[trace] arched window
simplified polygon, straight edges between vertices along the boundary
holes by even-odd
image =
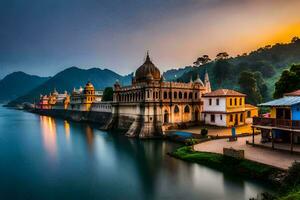
[[[197,99],[198,93],[197,92],[193,95],[195,95],[195,99]]]
[[[184,109],[185,114],[186,113],[189,113],[190,111],[190,109],[188,105],[186,105]]]
[[[176,105],[175,104],[174,113],[179,113],[179,107]]]
[[[187,92],[185,92],[184,95],[184,99],[187,99]]]
[[[189,95],[189,99],[192,99],[192,92],[190,92]]]
[[[164,95],[164,99],[167,99],[167,92],[165,90]]]
[[[177,99],[177,92],[174,92],[174,99]]]
[[[179,99],[182,99],[182,92],[179,92]]]
[[[240,122],[243,122],[243,113],[241,113],[240,116]]]

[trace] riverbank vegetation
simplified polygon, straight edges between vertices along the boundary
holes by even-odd
[[[272,179],[273,175],[282,172],[279,169],[266,165],[243,159],[237,159],[232,157],[224,156],[220,154],[205,152],[201,152],[193,151],[191,146],[184,146],[171,153],[172,156],[189,162],[193,162],[201,164],[221,171],[233,173],[248,177],[261,179],[269,182],[273,182]]]
[[[169,154],[176,158],[184,160],[190,162],[197,163],[203,165],[228,173],[232,173],[237,174],[244,177],[253,178],[271,183],[278,188],[277,193],[275,194],[263,193],[257,198],[253,198],[250,200],[300,200],[300,162],[295,162],[286,172],[280,169],[267,165],[244,159],[239,159],[218,154],[214,153],[194,151],[191,146],[185,146],[179,148],[175,151]]]

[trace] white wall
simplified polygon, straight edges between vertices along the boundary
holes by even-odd
[[[203,112],[202,116],[202,120],[203,119],[205,120],[205,124],[207,124],[219,126],[224,126],[225,128],[226,124],[226,114],[214,114],[215,116],[215,122],[211,122],[211,115],[213,114],[208,113],[204,114]],[[222,119],[221,121],[220,115],[222,115]]]
[[[203,111],[213,111],[226,112],[226,98],[224,97],[203,97]],[[212,103],[210,106],[209,103],[209,99],[212,99]],[[216,104],[216,99],[219,99],[219,105]]]

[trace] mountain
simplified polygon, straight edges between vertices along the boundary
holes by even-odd
[[[189,71],[193,70],[193,67],[191,66],[187,66],[182,68],[176,69],[167,70],[167,71],[163,73],[163,78],[164,76],[165,80],[169,81],[174,80],[181,76],[185,73],[189,72]]]
[[[7,105],[12,106],[25,102],[33,102],[39,98],[40,94],[48,94],[55,89],[61,93],[65,91],[71,92],[74,87],[78,89],[81,85],[83,88],[87,81],[91,81],[94,86],[96,90],[104,89],[104,88],[109,86],[113,86],[116,80],[119,80],[121,84],[126,85],[130,83],[133,75],[122,76],[110,70],[106,69],[95,68],[87,69],[81,69],[76,67],[72,67],[64,70],[60,72],[42,84],[33,89],[26,94],[17,98]]]
[[[0,97],[0,102],[2,103],[7,102],[27,93],[28,92],[34,88],[40,85],[49,79],[49,77],[41,77],[33,75],[30,75],[23,72],[14,72],[6,76],[1,80],[0,81],[0,92],[1,90]]]
[[[215,60],[199,67],[188,68],[184,73],[181,69],[177,71],[177,80],[185,82],[189,81],[192,76],[195,80],[197,73],[203,78],[205,71],[208,71],[213,89],[225,88],[239,90],[241,89],[238,83],[240,73],[244,71],[249,71],[253,73],[259,73],[262,78],[259,82],[263,81],[266,85],[267,88],[263,97],[264,101],[271,99],[274,92],[275,83],[279,78],[282,71],[288,68],[292,63],[300,63],[300,39],[297,39],[289,43],[270,45],[260,48],[247,54],[222,60]],[[172,76],[175,76],[176,70],[172,72]]]

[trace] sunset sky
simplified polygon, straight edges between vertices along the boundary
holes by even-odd
[[[76,66],[84,68],[97,67],[111,69],[121,74],[129,74],[142,64],[147,49],[157,66],[163,71],[168,69],[191,65],[197,56],[207,54],[213,58],[219,51],[226,51],[232,56],[253,50],[259,47],[280,42],[289,42],[293,36],[300,36],[300,0],[147,0],[34,0],[0,0],[0,78],[13,71],[20,71],[45,76],[51,76],[67,67]]]

